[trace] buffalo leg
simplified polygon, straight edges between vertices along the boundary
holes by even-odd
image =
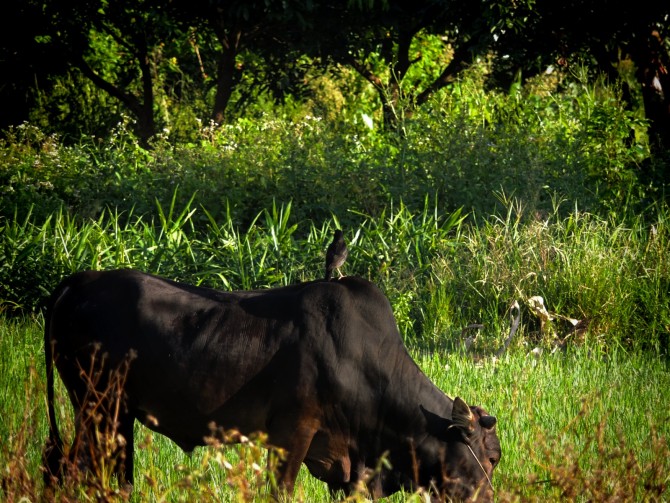
[[[110,474],[116,475],[120,484],[126,485],[128,489],[132,489],[134,465],[133,459],[134,451],[134,440],[133,436],[134,418],[131,413],[123,413],[115,420],[110,417],[94,417],[90,411],[80,411],[76,412],[75,427],[75,437],[68,457],[69,465],[81,472],[89,471],[96,477],[100,479]]]
[[[279,465],[278,489],[291,496],[292,495],[296,478],[300,468],[306,456],[312,441],[318,429],[317,425],[310,421],[302,421],[296,429],[295,426],[285,431],[292,431],[292,438],[287,442],[286,457]]]
[[[119,421],[118,432],[121,436],[120,443],[120,462],[116,466],[116,472],[120,482],[124,483],[131,488],[134,482],[134,438],[133,434],[134,422],[134,417],[130,414],[125,414]]]

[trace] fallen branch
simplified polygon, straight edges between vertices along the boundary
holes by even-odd
[[[510,333],[503,345],[496,353],[495,357],[499,357],[506,351],[510,344],[519,326],[521,317],[520,307],[518,301],[515,300],[509,310],[511,318],[511,324]],[[516,315],[513,314],[516,309]]]

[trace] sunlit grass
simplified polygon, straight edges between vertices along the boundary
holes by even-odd
[[[631,491],[629,501],[654,500],[667,485],[670,456],[667,441],[670,436],[667,404],[670,399],[670,367],[666,359],[644,353],[619,350],[603,353],[598,346],[588,344],[561,352],[545,352],[537,357],[519,349],[497,358],[452,352],[413,350],[413,357],[431,380],[452,397],[457,395],[474,404],[480,404],[497,417],[504,458],[495,473],[494,483],[501,500],[563,500],[563,493],[582,489],[585,500],[600,500],[623,484]],[[47,433],[41,322],[28,320],[13,322],[0,322],[0,344],[2,387],[0,402],[2,445],[0,455],[5,500],[36,497],[41,493],[40,452]],[[135,429],[137,447],[133,501],[159,500],[172,501],[240,501],[245,490],[250,490],[255,501],[266,501],[267,492],[264,475],[265,451],[249,446],[225,448],[198,448],[190,455],[181,451],[174,443],[138,424]],[[327,501],[327,486],[309,476],[303,466],[296,488],[296,501]],[[60,424],[66,438],[72,435],[72,413],[64,388],[58,385],[56,401]],[[561,478],[567,471],[574,474],[573,485]],[[405,501],[410,495],[397,495],[391,501]],[[238,467],[239,456],[245,456],[245,462]],[[594,484],[609,481],[603,488]]]
[[[622,446],[634,453],[638,467],[662,464],[667,474],[656,481],[667,483],[668,457],[668,447],[656,444],[654,435],[670,438],[669,415],[664,404],[670,392],[670,366],[665,358],[617,350],[608,355],[588,344],[565,352],[543,353],[539,357],[529,352],[517,351],[499,359],[484,357],[475,364],[470,356],[459,354],[440,355],[424,353],[418,360],[431,379],[448,393],[461,395],[464,399],[481,404],[498,417],[500,437],[504,456],[496,474],[498,487],[512,493],[538,498],[560,499],[560,494],[552,486],[552,478],[560,467],[568,467],[578,458],[582,468],[587,474],[600,469],[603,455],[614,455]],[[625,480],[631,491],[644,491],[644,481],[641,474],[639,480]],[[611,473],[594,473],[593,476],[624,477],[613,466]],[[598,442],[602,442],[603,452],[598,452]],[[532,485],[536,479],[544,482]]]
[[[521,304],[524,321],[521,331],[534,343],[552,344],[563,340],[572,328],[565,320],[581,321],[587,330],[580,333],[610,348],[636,346],[667,353],[670,336],[670,232],[667,207],[658,205],[654,219],[619,222],[575,210],[564,217],[557,202],[554,213],[527,220],[522,206],[514,200],[505,200],[508,214],[477,223],[465,223],[461,214],[440,215],[427,199],[423,211],[413,212],[401,203],[392,205],[378,216],[358,215],[359,224],[344,229],[351,253],[342,271],[368,278],[382,287],[390,300],[404,340],[409,345],[457,348],[462,342],[461,330],[473,322],[485,325],[476,341],[479,349],[493,350],[501,344],[507,329],[509,308],[515,300]],[[167,208],[158,208],[159,221],[148,221],[145,217],[105,213],[95,221],[80,222],[59,211],[40,224],[27,217],[0,221],[0,255],[2,259],[0,308],[9,312],[38,310],[61,277],[78,270],[131,267],[187,282],[225,289],[251,289],[291,284],[323,277],[325,249],[340,222],[337,216],[321,223],[292,222],[292,205],[277,205],[259,212],[246,229],[236,225],[231,218],[219,221],[192,199],[185,207],[177,207],[175,197]],[[528,304],[528,299],[539,295],[554,319],[541,325]],[[205,218],[206,227],[192,225],[194,219]]]
[[[413,212],[401,204],[391,206],[378,217],[358,214],[360,224],[343,230],[351,251],[343,272],[364,276],[379,284],[389,297],[405,343],[427,374],[446,392],[482,406],[497,416],[504,457],[494,479],[500,500],[559,500],[576,494],[584,500],[601,500],[629,487],[631,500],[654,499],[667,488],[669,375],[667,357],[670,322],[670,256],[668,252],[668,209],[659,205],[654,219],[620,222],[575,210],[567,215],[559,211],[528,220],[515,200],[506,200],[507,214],[478,223],[464,222],[460,214],[441,215],[427,202],[422,212]],[[83,268],[133,267],[189,282],[224,289],[274,287],[323,277],[325,249],[340,222],[336,216],[318,225],[311,222],[292,223],[290,204],[260,211],[247,228],[238,228],[231,218],[217,220],[194,200],[181,208],[175,200],[159,210],[159,221],[109,212],[92,221],[80,222],[59,211],[41,224],[28,218],[0,221],[4,315],[0,319],[0,433],[5,441],[0,449],[5,499],[38,498],[41,491],[40,455],[46,431],[42,321],[38,313],[43,299],[63,275]],[[180,451],[172,442],[138,425],[134,501],[154,500],[185,501],[237,501],[251,480],[253,497],[262,502],[267,485],[251,465],[232,472],[222,467],[219,451],[234,460],[245,448],[199,448],[190,456]],[[302,470],[296,491],[297,501],[320,501],[328,498],[326,486]],[[509,306],[516,300],[521,307],[521,326],[509,349],[498,358],[493,356],[509,332]],[[56,410],[65,436],[72,436],[71,410],[64,388],[58,385]],[[540,322],[528,301],[531,296],[542,296],[553,320]],[[483,324],[470,350],[463,354],[464,328],[471,323]],[[570,336],[568,319],[588,320],[585,331]],[[201,216],[207,223],[205,230],[190,223]],[[410,495],[396,495],[391,501],[405,501]]]

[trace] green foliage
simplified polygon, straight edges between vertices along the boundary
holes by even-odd
[[[64,75],[52,78],[50,87],[46,90],[39,89],[35,91],[36,97],[36,104],[30,112],[30,123],[37,126],[46,133],[56,135],[68,142],[76,142],[84,135],[96,137],[105,137],[122,118],[118,103],[101,90],[95,86],[78,71],[73,70]]]
[[[296,121],[262,116],[217,128],[203,127],[193,143],[174,146],[165,135],[155,138],[150,151],[141,147],[123,122],[107,139],[84,138],[72,146],[30,124],[12,129],[0,148],[0,248],[3,254],[2,302],[6,309],[34,310],[62,275],[83,268],[133,267],[192,282],[227,288],[251,288],[296,282],[321,276],[322,254],[334,221],[345,229],[354,249],[346,267],[381,284],[393,302],[405,338],[426,344],[458,346],[460,329],[477,321],[489,325],[479,343],[490,349],[501,341],[510,302],[541,295],[551,310],[579,320],[588,319],[603,341],[667,349],[667,271],[664,253],[667,206],[642,206],[662,188],[642,184],[638,171],[645,146],[629,139],[629,132],[640,132],[641,122],[617,103],[617,93],[602,85],[580,84],[557,96],[537,81],[532,94],[515,87],[507,94],[481,91],[481,73],[471,73],[435,104],[403,120],[400,135],[379,129],[379,116],[331,122],[309,114]],[[616,278],[605,265],[610,261],[621,265]]]
[[[456,87],[468,72],[497,67],[482,82],[500,89],[525,84],[526,79],[559,66],[572,72],[582,62],[593,74],[599,70],[612,82],[624,75],[635,89],[623,93],[629,109],[646,113],[653,152],[662,158],[667,140],[663,132],[667,116],[662,99],[655,99],[656,89],[666,85],[664,76],[667,59],[668,6],[654,1],[645,7],[621,6],[612,14],[597,2],[570,2],[559,6],[538,4],[532,0],[475,2],[345,2],[337,5],[316,1],[181,3],[159,6],[145,0],[126,5],[99,1],[76,7],[62,0],[30,1],[11,8],[7,17],[22,37],[4,36],[2,65],[11,79],[0,94],[5,108],[18,98],[25,101],[7,122],[18,123],[16,117],[26,118],[70,141],[76,141],[78,131],[102,137],[123,111],[133,117],[135,128],[145,146],[155,135],[166,134],[175,142],[194,140],[199,123],[215,116],[217,123],[252,117],[260,110],[277,114],[277,102],[301,112],[308,105],[324,117],[330,115],[319,94],[320,81],[331,85],[333,69],[345,78],[338,81],[340,108],[356,109],[370,103],[371,88],[378,106],[383,106],[383,120],[393,128],[446,87]],[[594,123],[616,129],[619,125],[608,116]],[[636,93],[645,95],[645,105],[630,99]],[[638,72],[617,70],[633,62]],[[592,22],[616,14],[613,23]],[[588,14],[580,18],[569,14],[581,10]]]
[[[41,94],[30,123],[6,130],[0,144],[0,392],[2,493],[7,499],[39,499],[39,447],[34,440],[45,436],[40,329],[34,322],[22,323],[16,315],[38,312],[50,291],[63,276],[77,270],[132,267],[196,284],[228,289],[269,287],[322,278],[325,249],[335,227],[343,227],[351,251],[343,272],[367,277],[381,286],[390,300],[403,337],[428,374],[446,391],[474,399],[499,416],[505,457],[498,474],[499,500],[539,500],[583,497],[597,501],[610,498],[662,499],[667,483],[667,418],[662,415],[668,383],[666,358],[670,347],[670,210],[664,200],[667,167],[660,155],[651,160],[640,106],[620,88],[592,78],[587,67],[538,75],[526,86],[518,74],[507,92],[484,90],[491,77],[491,61],[483,58],[417,110],[413,91],[427,86],[451,57],[442,40],[424,30],[412,39],[408,54],[413,61],[396,95],[387,97],[396,110],[397,130],[385,131],[377,93],[345,67],[331,66],[328,75],[303,67],[311,62],[302,59],[277,82],[274,96],[261,83],[271,70],[254,51],[241,52],[236,63],[258,73],[235,89],[234,102],[254,104],[220,127],[200,123],[213,97],[211,55],[218,51],[210,32],[181,33],[169,44],[152,46],[157,124],[164,130],[143,148],[132,131],[136,124],[78,73],[62,74]],[[216,448],[188,459],[171,443],[141,431],[139,498],[189,500],[208,494],[214,500],[235,499],[224,489],[231,479],[220,471],[230,452]],[[119,41],[95,31],[87,58],[108,78],[129,82],[128,91],[139,92],[134,69],[110,61]],[[512,302],[520,303],[521,323],[517,337],[502,358],[491,358],[507,335]],[[323,486],[303,474],[300,496],[308,502],[325,498]],[[362,61],[390,82],[391,68],[377,48]],[[470,347],[475,359],[460,352],[472,323],[484,325]],[[489,21],[501,30],[509,11],[493,3]],[[62,388],[58,411],[71,435],[72,423]],[[258,475],[248,461],[238,483]],[[196,60],[197,46],[211,57],[202,68]],[[542,297],[548,315],[539,313],[535,299]]]
[[[432,106],[427,106],[404,124],[407,140],[400,160],[405,170],[417,170],[408,182],[429,185],[452,207],[462,207],[484,216],[501,210],[491,195],[497,191],[513,195],[524,203],[528,215],[552,211],[552,199],[557,195],[587,211],[620,211],[622,207],[630,208],[644,197],[653,195],[658,187],[644,186],[638,181],[641,174],[640,166],[646,155],[646,146],[635,139],[635,132],[641,130],[642,122],[622,107],[615,92],[598,85],[579,85],[560,95],[545,92],[530,94],[515,88],[508,94],[483,91],[477,82],[483,75],[474,73]],[[406,189],[405,183],[397,186]]]
[[[467,228],[462,234],[462,245],[454,257],[437,266],[435,287],[446,300],[447,307],[467,312],[471,317],[452,329],[452,337],[458,337],[457,329],[473,322],[488,324],[481,344],[489,349],[500,346],[506,333],[505,313],[515,299],[523,306],[525,338],[520,339],[523,344],[552,344],[573,333],[573,326],[560,320],[571,319],[581,321],[589,327],[588,336],[609,349],[621,344],[628,346],[634,345],[668,352],[670,311],[662,305],[668,302],[670,279],[667,260],[666,211],[662,211],[652,225],[639,219],[632,227],[576,210],[567,217],[559,217],[558,210],[546,218],[523,223],[523,209],[509,201],[507,217],[485,222],[480,226]],[[548,309],[562,317],[551,327],[542,327],[527,302],[534,296],[542,296]],[[443,324],[455,315],[445,314]]]
[[[320,276],[323,249],[334,222],[345,228],[354,248],[348,268],[381,284],[393,302],[405,338],[431,345],[458,344],[457,335],[470,323],[488,321],[489,327],[479,343],[489,348],[500,342],[510,302],[541,295],[552,310],[579,320],[588,319],[604,341],[667,349],[667,260],[664,255],[667,209],[662,203],[647,211],[641,204],[660,189],[637,181],[643,146],[629,140],[629,132],[640,131],[640,121],[617,104],[617,94],[602,85],[581,84],[558,96],[536,85],[534,94],[481,92],[478,72],[462,81],[433,106],[402,121],[402,135],[384,132],[373,123],[331,122],[308,114],[298,122],[264,117],[200,131],[197,142],[176,147],[165,137],[156,137],[151,152],[141,148],[123,123],[105,140],[86,138],[71,146],[29,124],[11,130],[0,148],[0,203],[2,302],[6,309],[35,309],[62,275],[83,268],[134,267],[193,282],[228,288],[250,288],[291,283]],[[620,264],[615,278],[606,264]]]
[[[492,194],[498,190],[524,201],[527,216],[552,212],[552,197],[562,198],[588,212],[640,210],[639,201],[660,196],[663,186],[649,184],[641,167],[647,152],[645,144],[635,139],[644,125],[620,105],[616,93],[599,86],[583,85],[561,95],[539,91],[529,95],[515,89],[509,94],[481,91],[479,74],[474,72],[435,102],[402,121],[399,134],[386,132],[380,128],[381,116],[366,109],[340,110],[344,119],[334,121],[308,114],[293,120],[262,115],[255,119],[242,119],[219,128],[203,126],[190,143],[174,145],[167,134],[154,138],[151,152],[139,147],[125,120],[105,139],[85,137],[72,146],[32,125],[11,129],[0,150],[0,215],[11,216],[17,208],[21,216],[34,204],[33,215],[46,217],[62,205],[80,217],[97,218],[104,209],[157,217],[155,200],[167,206],[176,187],[180,187],[178,205],[185,205],[193,193],[215,219],[229,212],[235,222],[246,227],[262,208],[291,201],[293,219],[319,222],[336,213],[346,224],[356,224],[355,212],[377,216],[389,199],[400,200],[413,211],[421,211],[426,194],[435,197],[439,211],[450,213],[462,208],[467,213],[484,216],[503,210]],[[313,105],[332,119],[321,97]],[[206,223],[204,216],[195,225]]]
[[[424,209],[416,213],[400,202],[376,216],[356,214],[360,222],[345,228],[351,251],[345,271],[372,279],[385,290],[392,303],[400,329],[408,346],[457,348],[464,342],[460,331],[472,323],[483,323],[486,327],[475,348],[490,351],[501,345],[506,332],[506,312],[516,299],[524,308],[521,342],[552,347],[571,333],[571,325],[543,326],[535,317],[529,298],[541,295],[548,309],[563,319],[582,321],[588,328],[588,336],[608,349],[620,345],[668,352],[670,330],[670,265],[668,254],[668,208],[659,206],[652,224],[642,219],[627,225],[576,210],[563,217],[559,203],[548,217],[526,220],[520,204],[500,198],[508,208],[506,216],[468,225],[459,212],[444,215],[426,199]],[[96,220],[81,223],[61,211],[40,222],[30,216],[0,220],[1,302],[6,311],[31,311],[38,308],[63,275],[79,270],[130,267],[189,282],[227,289],[250,289],[322,278],[324,253],[334,227],[343,227],[335,215],[320,227],[308,222],[292,223],[292,205],[275,205],[256,214],[243,229],[230,217],[218,218],[191,199],[183,206],[178,205],[176,191],[168,206],[157,205],[157,218],[106,212]]]

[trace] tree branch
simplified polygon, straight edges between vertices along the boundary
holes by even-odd
[[[377,91],[383,92],[384,86],[382,79],[373,72],[369,67],[358,60],[354,56],[349,55],[343,59],[345,59],[345,63],[349,65],[357,71],[360,75],[374,86]]]
[[[83,56],[79,56],[74,63],[75,66],[81,70],[84,75],[88,78],[98,87],[108,93],[112,97],[117,99],[125,105],[130,110],[137,115],[141,112],[142,104],[136,96],[126,93],[116,86],[103,78],[91,68],[89,64],[85,60]]]
[[[470,46],[466,46],[454,54],[453,58],[437,78],[416,97],[416,105],[419,106],[427,101],[435,93],[444,87],[456,81],[457,76],[471,64],[466,62],[466,58],[471,54]]]

